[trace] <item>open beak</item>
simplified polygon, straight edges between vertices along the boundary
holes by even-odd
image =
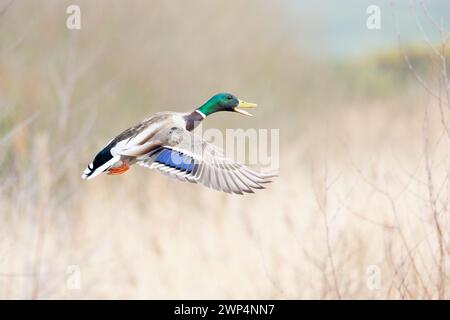
[[[257,104],[253,103],[246,102],[241,100],[239,100],[239,104],[234,108],[234,112],[235,111],[244,115],[250,116],[254,116],[253,115],[246,111],[241,109],[257,108]]]

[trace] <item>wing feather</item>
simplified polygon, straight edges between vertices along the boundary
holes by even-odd
[[[226,157],[221,149],[209,143],[200,137],[183,129],[179,129],[169,134],[176,134],[176,139],[168,137],[167,141],[173,141],[173,143],[163,144],[160,150],[151,154],[149,157],[142,159],[137,162],[142,166],[158,170],[162,173],[180,180],[201,184],[207,187],[220,191],[239,194],[248,193],[253,193],[255,189],[264,189],[263,184],[270,182],[270,178],[277,175],[273,173],[263,173],[247,167],[233,160]],[[180,165],[175,163],[173,159],[182,159],[187,162]],[[169,161],[168,156],[174,157]],[[161,157],[157,156],[161,153]]]

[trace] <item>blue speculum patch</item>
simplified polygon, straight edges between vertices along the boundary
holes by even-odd
[[[159,163],[164,164],[173,168],[177,168],[181,171],[185,171],[190,174],[194,168],[195,163],[193,158],[184,154],[180,152],[169,149],[163,149],[156,158],[155,162]]]

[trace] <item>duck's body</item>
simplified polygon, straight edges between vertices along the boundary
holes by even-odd
[[[246,114],[248,113],[236,107],[253,107],[257,105],[242,102],[228,94],[219,94],[210,99],[206,104],[190,113],[168,112],[161,112],[122,132],[107,144],[96,156],[91,164],[87,167],[82,176],[85,179],[91,179],[104,172],[111,174],[121,174],[128,170],[132,164],[137,163],[145,167],[152,168],[183,181],[199,183],[211,188],[221,191],[240,194],[263,188],[261,184],[268,182],[273,175],[263,174],[255,171],[225,157],[220,149],[203,140],[203,139],[191,132],[210,114],[219,111],[234,111]]]

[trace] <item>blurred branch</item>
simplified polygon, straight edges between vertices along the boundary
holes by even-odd
[[[385,197],[389,204],[392,212],[394,216],[396,223],[395,227],[400,237],[403,246],[406,250],[408,258],[411,262],[411,264],[415,273],[423,286],[425,286],[425,282],[424,282],[418,269],[415,262],[415,258],[413,254],[413,250],[410,247],[407,240],[405,235],[401,227],[401,222],[397,208],[396,199],[390,194],[369,180],[364,174],[360,168],[353,164],[356,170],[363,180],[376,191]]]
[[[440,103],[442,103],[441,96],[435,92],[433,90],[427,83],[425,79],[418,73],[416,69],[411,62],[406,52],[403,47],[401,40],[401,36],[399,28],[397,17],[394,10],[394,17],[397,34],[397,39],[399,50],[402,55],[405,62],[408,68],[414,76],[417,81],[425,90],[428,94],[434,98]],[[431,43],[428,37],[424,31],[420,23],[418,25],[419,30],[422,30],[425,35],[424,38],[425,42],[431,47],[433,51],[441,60],[445,61],[445,54],[440,53]],[[445,125],[445,128],[448,133],[450,138],[450,130]],[[446,103],[447,107],[450,108],[450,99]],[[416,24],[418,20],[416,14]]]
[[[59,109],[58,126],[60,130],[66,129],[69,119],[73,93],[77,82],[92,66],[96,61],[100,55],[102,49],[98,49],[81,63],[77,57],[77,51],[75,46],[76,36],[71,34],[68,45],[66,63],[64,73],[62,77],[56,72],[54,65],[50,65],[50,79],[57,94],[59,101]]]
[[[38,112],[36,112],[23,121],[18,124],[4,136],[1,138],[0,139],[0,146],[7,142],[10,138],[25,127],[29,125],[39,116],[40,112],[39,110]]]
[[[15,0],[12,0],[8,2],[4,7],[0,9],[0,18],[4,16],[11,6],[14,1]]]
[[[336,265],[331,244],[330,233],[328,205],[328,200],[329,192],[333,185],[338,181],[340,174],[337,175],[331,182],[329,181],[327,157],[325,155],[325,165],[324,172],[320,187],[320,191],[317,187],[313,188],[315,199],[321,213],[322,213],[325,230],[325,241],[327,250],[327,254],[328,260],[330,264],[335,293],[338,299],[343,299],[340,291],[339,286],[336,269]]]

